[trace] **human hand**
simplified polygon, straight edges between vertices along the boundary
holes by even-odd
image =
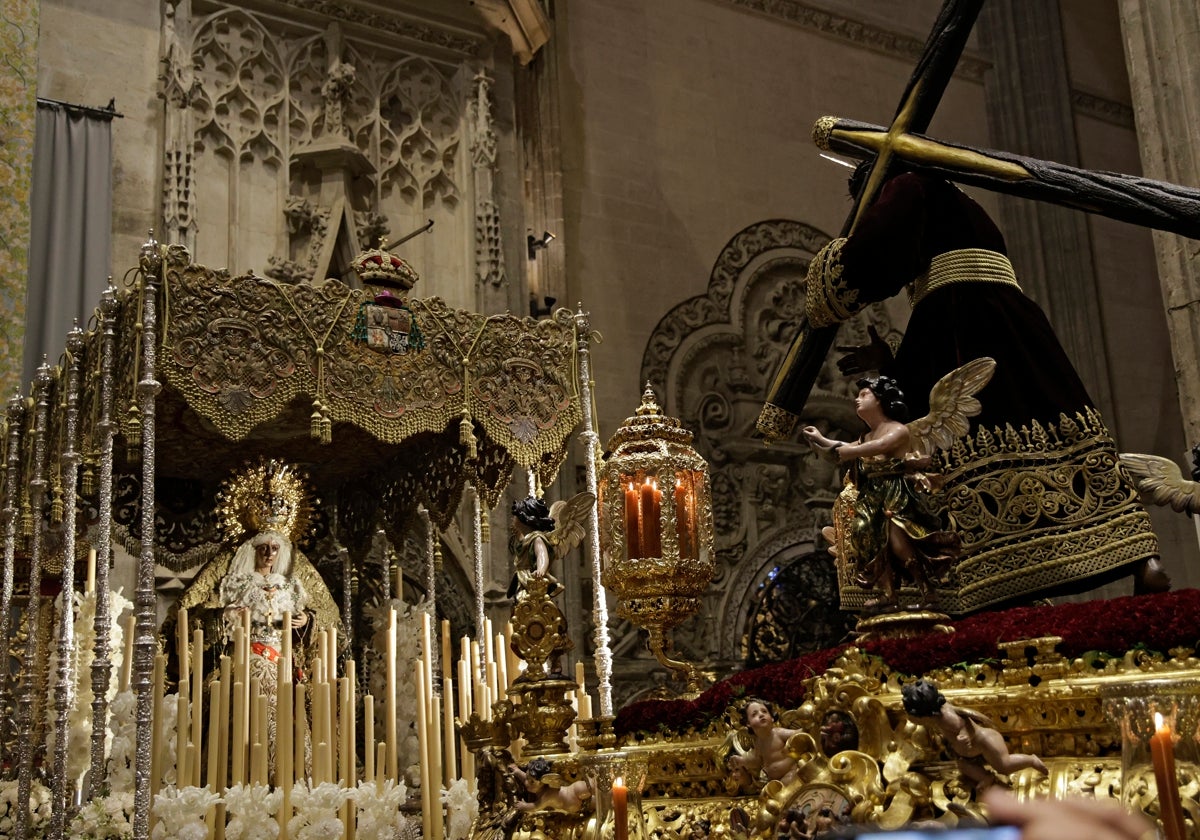
[[[990,822],[1016,826],[1022,830],[1022,840],[1135,840],[1153,836],[1154,825],[1143,816],[1130,813],[1113,801],[1075,797],[1058,800],[1032,800],[1020,802],[1012,794],[997,787],[992,787],[982,794],[982,801],[987,807]]]
[[[868,371],[880,371],[894,359],[891,348],[873,326],[868,326],[870,344],[857,346],[836,346],[835,349],[846,354],[838,360],[837,365],[842,374],[849,375],[864,373]]]
[[[308,622],[309,618],[307,612],[301,611],[300,613],[292,617],[291,626],[294,629],[304,627]]]

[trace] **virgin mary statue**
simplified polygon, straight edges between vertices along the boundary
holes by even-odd
[[[269,697],[268,708],[273,712],[280,654],[285,633],[291,633],[296,678],[302,680],[317,645],[309,645],[319,631],[340,624],[339,611],[319,572],[296,545],[309,528],[313,507],[305,480],[294,467],[278,460],[264,460],[227,479],[218,498],[217,516],[229,547],[204,565],[175,607],[188,610],[189,631],[203,627],[206,642],[205,669],[210,679],[221,655],[230,651],[237,625],[249,626],[248,648],[251,677],[257,677],[263,693]],[[285,614],[291,616],[289,627],[282,626]]]

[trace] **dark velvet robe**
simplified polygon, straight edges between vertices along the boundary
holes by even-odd
[[[979,395],[983,410],[972,422],[972,428],[1057,421],[1061,411],[1070,415],[1093,403],[1040,307],[1014,286],[991,283],[959,283],[936,289],[916,305],[894,363],[882,372],[895,377],[905,393],[912,418],[927,414],[929,391],[942,375],[973,359],[988,355],[998,362],[992,380]],[[955,186],[939,178],[909,172],[889,180],[842,250],[843,279],[860,292],[860,301],[874,302],[892,297],[927,270],[933,257],[957,249],[980,248],[1007,254],[1003,236],[981,206]]]

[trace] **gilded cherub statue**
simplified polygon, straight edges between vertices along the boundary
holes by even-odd
[[[532,496],[513,504],[510,545],[516,568],[507,595],[516,598],[513,613],[514,635],[511,648],[529,665],[521,678],[526,681],[561,675],[561,656],[574,646],[567,634],[565,617],[550,598],[558,590],[558,581],[549,573],[552,560],[565,555],[581,541],[586,532],[584,522],[597,501],[591,492],[584,491],[567,500],[561,500],[548,507],[542,499]]]
[[[515,765],[511,768],[521,782],[528,796],[515,805],[519,811],[556,811],[568,814],[576,814],[585,809],[592,798],[592,791],[587,781],[582,779],[568,784],[560,773],[554,772],[551,763],[546,758],[536,757],[523,766]]]
[[[930,682],[921,679],[901,687],[904,710],[914,721],[934,728],[942,735],[948,747],[956,756],[960,773],[981,788],[985,788],[997,782],[991,770],[1008,775],[1030,767],[1043,774],[1049,772],[1037,755],[1010,752],[1002,736],[988,717],[974,710],[956,707]]]
[[[743,720],[753,735],[754,743],[751,749],[743,754],[730,756],[728,763],[731,772],[745,771],[751,781],[755,780],[760,772],[765,775],[768,781],[778,780],[786,784],[794,780],[797,770],[797,760],[788,749],[788,741],[799,731],[779,726],[767,702],[757,698],[749,698],[742,709]]]
[[[855,410],[869,428],[855,443],[830,439],[813,426],[804,427],[803,433],[815,446],[833,452],[840,462],[854,462],[833,510],[834,524],[822,530],[838,563],[848,564],[856,584],[880,593],[865,603],[866,609],[899,607],[897,592],[903,582],[912,582],[921,592],[921,608],[936,605],[935,584],[944,583],[961,548],[960,535],[946,528],[931,501],[936,478],[925,472],[936,449],[949,448],[954,438],[967,432],[967,419],[980,411],[980,403],[974,396],[989,382],[996,363],[988,357],[969,362],[942,377],[930,392],[930,413],[909,423],[904,395],[894,380],[886,376],[859,379]]]

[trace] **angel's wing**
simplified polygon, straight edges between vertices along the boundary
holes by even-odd
[[[581,542],[586,532],[585,523],[590,512],[596,503],[596,496],[589,491],[583,491],[568,499],[555,502],[550,506],[550,517],[555,521],[555,530],[550,534],[550,539],[557,547],[558,557],[563,556]]]
[[[930,409],[929,414],[907,424],[913,449],[923,455],[932,455],[935,450],[949,448],[956,437],[966,434],[969,429],[968,419],[978,414],[981,409],[980,402],[975,396],[991,379],[996,363],[991,357],[982,357],[966,363],[942,377],[931,390],[929,399]]]
[[[1144,500],[1160,506],[1170,505],[1174,510],[1191,514],[1200,514],[1200,483],[1183,478],[1180,467],[1173,460],[1153,455],[1134,453],[1121,453],[1120,462],[1132,476],[1138,489]]]

